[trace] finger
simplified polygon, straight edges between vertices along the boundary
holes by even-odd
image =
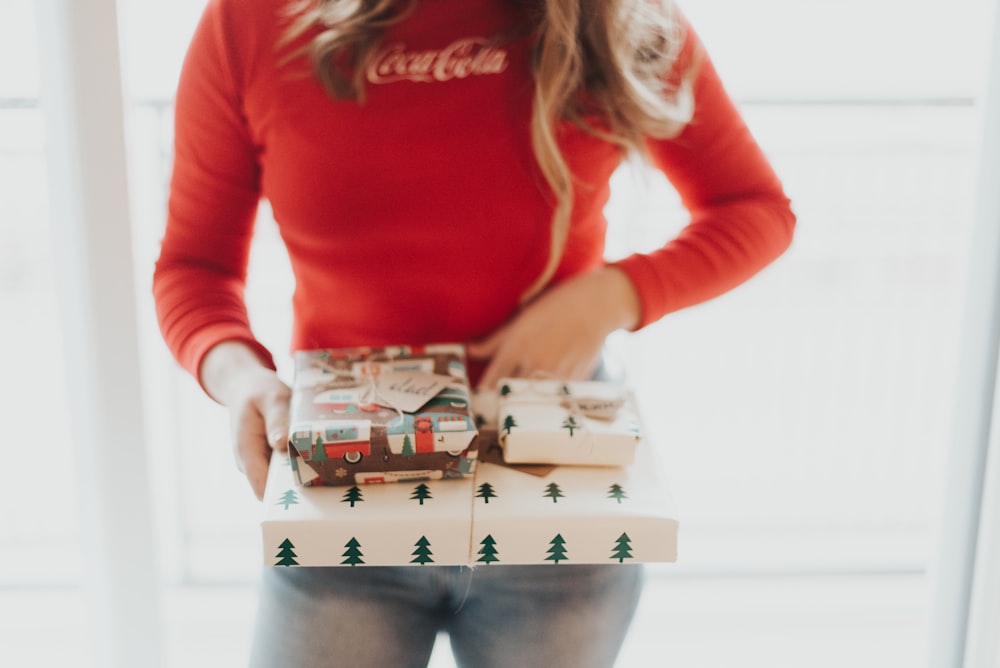
[[[271,450],[266,438],[265,420],[259,411],[249,408],[240,414],[236,420],[235,429],[236,444],[233,452],[237,467],[246,477],[258,499],[262,499],[267,473]]]
[[[496,385],[498,380],[501,376],[501,372],[499,371],[495,360],[492,360],[486,367],[477,385],[477,389],[487,391],[492,390]]]
[[[561,371],[559,377],[571,380],[586,380],[592,377],[596,366],[585,360],[582,360],[568,367],[565,371]]]
[[[504,338],[503,334],[506,328],[502,328],[493,332],[483,339],[466,343],[466,352],[469,357],[476,359],[487,359],[496,355]]]
[[[246,476],[258,500],[262,500],[265,491],[268,471],[273,450],[285,452],[288,447],[290,388],[280,382],[274,390],[259,401],[257,427],[251,438],[245,442],[246,454],[244,458]]]
[[[478,385],[478,388],[488,390],[494,389],[502,378],[517,377],[522,374],[523,369],[522,365],[518,364],[512,357],[500,353],[492,358],[485,369]]]
[[[243,459],[246,477],[258,501],[263,499],[266,484],[270,461],[270,456],[271,448],[261,441],[258,442],[260,446],[248,453]]]
[[[582,380],[590,378],[592,376],[597,364],[597,358],[586,354],[578,354],[561,359],[553,370],[555,376],[562,379],[573,380]]]
[[[264,416],[265,432],[267,436],[267,442],[271,448],[286,453],[288,446],[289,422],[289,404],[287,398],[284,394],[264,407]]]

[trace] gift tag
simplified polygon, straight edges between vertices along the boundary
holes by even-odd
[[[619,410],[624,406],[625,402],[624,398],[596,398],[582,397],[578,398],[574,397],[573,399],[562,400],[562,405],[571,410],[579,410],[585,417],[602,420],[613,420],[617,415]]]
[[[377,380],[377,396],[374,403],[390,408],[409,413],[415,413],[431,399],[452,383],[453,379],[449,376],[440,375],[416,371],[394,371],[380,374]]]

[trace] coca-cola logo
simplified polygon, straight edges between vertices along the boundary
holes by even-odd
[[[483,38],[470,37],[457,40],[442,49],[418,51],[408,51],[402,43],[389,44],[378,51],[367,68],[367,81],[373,84],[385,84],[401,81],[426,82],[441,82],[478,75],[500,74],[508,67],[508,51]]]

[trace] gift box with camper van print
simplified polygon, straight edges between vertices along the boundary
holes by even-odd
[[[473,421],[463,347],[455,344],[312,350],[296,352],[289,439],[290,464],[300,486],[347,486],[366,483],[461,478],[473,474],[476,462],[476,428]]]

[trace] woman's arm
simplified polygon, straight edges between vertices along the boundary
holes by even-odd
[[[638,253],[614,263],[631,278],[640,296],[642,314],[639,326],[645,326],[674,311],[711,299],[741,284],[782,254],[790,244],[796,219],[782,185],[768,159],[748,129],[738,109],[728,95],[710,59],[703,55],[694,82],[695,109],[693,118],[676,138],[647,141],[651,163],[665,173],[690,215],[689,223],[676,237],[654,252]],[[689,30],[689,49],[701,49],[696,35]]]
[[[271,355],[253,336],[243,296],[250,244],[260,191],[256,150],[242,110],[240,40],[232,39],[231,32],[252,29],[232,14],[233,4],[212,0],[207,7],[188,48],[175,99],[174,159],[170,187],[167,224],[153,278],[153,290],[161,332],[172,353],[212,397],[228,408],[233,436],[233,448],[238,468],[245,473],[258,499],[263,495],[271,448],[286,448],[289,390],[276,376]]]
[[[235,4],[213,0],[207,7],[193,37],[184,62],[175,99],[174,150],[166,226],[153,279],[153,289],[160,327],[167,345],[183,367],[196,377],[204,354],[223,340],[243,340],[273,367],[268,352],[257,343],[251,331],[243,296],[254,221],[260,196],[260,175],[257,152],[242,110],[240,45],[247,41],[234,39],[232,32],[252,29],[230,15]]]
[[[547,290],[494,334],[469,348],[472,357],[492,358],[482,376],[481,386],[488,387],[505,375],[522,375],[538,372],[569,378],[588,378],[606,336],[618,328],[636,329],[661,319],[665,314],[713,298],[742,283],[782,253],[789,245],[795,220],[781,183],[724,88],[708,57],[702,57],[693,83],[695,116],[676,138],[648,141],[650,159],[669,178],[690,214],[690,222],[679,235],[651,253],[637,253],[602,269],[570,278]],[[689,30],[686,57],[701,48],[695,35]]]

